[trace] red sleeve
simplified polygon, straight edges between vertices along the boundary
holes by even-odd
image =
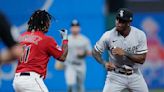
[[[48,39],[47,47],[48,46],[47,48],[48,50],[48,53],[54,57],[54,58],[59,59],[62,55],[64,51],[63,51],[61,47],[57,45],[56,41],[52,38]]]

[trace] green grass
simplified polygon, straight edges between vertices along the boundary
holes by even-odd
[[[164,89],[155,89],[153,90],[149,90],[149,92],[164,92]],[[88,90],[85,92],[102,92],[102,90]],[[58,90],[52,91],[52,90],[49,92],[66,92],[61,90],[59,91],[60,90],[56,91]],[[127,91],[122,91],[125,92],[129,92]]]
[[[164,92],[164,89],[159,89],[157,90],[152,90],[149,92]]]
[[[149,92],[164,92],[164,89],[155,89],[153,90],[149,90]],[[122,92],[129,92],[125,90],[125,91]]]

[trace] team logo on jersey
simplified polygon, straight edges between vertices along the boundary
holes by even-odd
[[[124,50],[130,53],[136,53],[137,49],[137,46],[133,46],[131,47],[127,48]]]
[[[122,9],[120,12],[120,16],[123,17],[124,13],[124,11]]]
[[[24,36],[20,36],[18,40],[20,41],[18,42],[28,42],[33,43],[37,45],[40,40],[41,42],[42,38],[40,36],[34,35],[26,35]]]

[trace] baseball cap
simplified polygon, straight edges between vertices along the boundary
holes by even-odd
[[[116,15],[116,18],[119,19],[126,21],[132,22],[133,18],[133,14],[129,9],[125,8],[120,8],[122,9],[119,9]]]
[[[77,21],[79,20],[74,19],[73,21],[72,19],[71,26],[80,26],[79,22]]]

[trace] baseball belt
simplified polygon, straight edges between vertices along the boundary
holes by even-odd
[[[112,70],[114,71],[114,72],[126,75],[131,75],[138,70],[134,69],[130,69],[120,68],[116,68]]]

